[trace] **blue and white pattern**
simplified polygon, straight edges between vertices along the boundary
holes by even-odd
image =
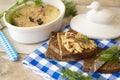
[[[9,60],[16,61],[18,58],[18,54],[14,49],[7,39],[3,32],[1,30],[0,33],[0,40],[2,44],[2,45],[4,48]]]
[[[64,62],[51,59],[47,59],[45,55],[46,53],[47,48],[49,41],[49,40],[45,42],[38,48],[32,53],[28,56],[22,61],[23,65],[25,66],[32,71],[37,74],[41,76],[46,80],[62,80],[61,75],[62,75],[59,70],[61,69],[59,68],[66,67],[72,70],[73,71],[77,71],[77,72],[81,71],[83,63],[83,61],[82,60],[77,62]],[[90,74],[94,77],[97,78],[101,78],[105,80],[120,80],[120,72],[116,72],[118,73],[108,74],[92,73]],[[106,49],[110,47],[112,45],[117,43],[111,40],[95,40],[95,41],[99,47],[105,48]],[[66,31],[70,29],[70,28],[69,24],[68,27],[67,25],[63,31]]]

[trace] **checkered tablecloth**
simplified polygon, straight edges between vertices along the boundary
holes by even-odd
[[[30,70],[37,74],[41,76],[46,80],[62,80],[61,75],[62,75],[59,70],[60,68],[65,67],[66,67],[72,70],[73,71],[77,71],[77,72],[81,71],[83,63],[83,61],[82,60],[77,62],[65,62],[49,59],[47,59],[45,55],[46,53],[47,48],[49,41],[49,40],[45,42],[39,47],[35,50],[22,61],[22,64]],[[90,74],[94,77],[97,78],[101,78],[105,80],[120,80],[120,72],[116,72],[118,73],[108,74],[92,73]],[[110,47],[112,45],[118,43],[111,40],[94,40],[98,46],[106,49]],[[71,26],[67,25],[64,30],[61,31],[66,31],[70,29],[70,27]]]

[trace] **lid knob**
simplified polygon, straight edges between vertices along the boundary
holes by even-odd
[[[99,2],[95,1],[93,2],[88,6],[86,7],[92,9],[90,10],[86,13],[87,20],[88,19],[90,21],[95,22],[93,23],[105,24],[109,23],[113,20],[114,16],[114,15],[110,10],[102,8]]]

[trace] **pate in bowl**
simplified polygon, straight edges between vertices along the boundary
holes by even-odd
[[[3,20],[8,29],[9,33],[13,40],[17,42],[29,44],[30,43],[36,43],[42,41],[43,41],[49,38],[50,33],[54,31],[59,31],[61,27],[62,21],[65,11],[65,7],[61,0],[42,0],[43,4],[39,6],[37,5],[32,1],[28,1],[27,3],[23,4],[22,4],[11,10],[6,12],[3,17]]]

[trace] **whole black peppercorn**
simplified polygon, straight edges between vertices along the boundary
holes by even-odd
[[[41,18],[40,18],[38,19],[37,20],[37,21],[39,25],[43,24],[43,22]]]
[[[29,15],[29,20],[32,22],[34,22],[34,19],[30,16]]]

